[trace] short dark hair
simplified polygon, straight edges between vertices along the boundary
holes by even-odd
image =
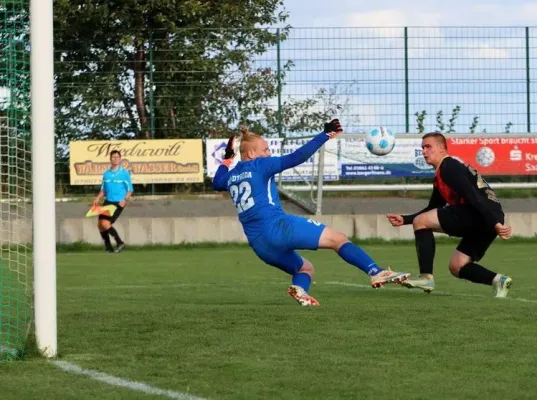
[[[447,141],[445,137],[442,133],[438,132],[429,132],[422,137],[422,140],[428,138],[433,138],[435,139],[442,144],[445,147],[446,151],[448,147],[447,145]]]
[[[120,158],[121,156],[121,154],[119,150],[112,150],[110,153],[110,157],[111,157],[115,154],[119,155]]]

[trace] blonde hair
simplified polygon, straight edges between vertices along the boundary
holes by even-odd
[[[255,133],[248,130],[248,127],[243,125],[240,128],[241,133],[239,150],[240,150],[241,155],[245,154],[251,147],[252,146],[250,145],[262,137],[261,136]]]

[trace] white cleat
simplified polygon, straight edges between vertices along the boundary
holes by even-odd
[[[425,278],[419,275],[409,279],[401,285],[410,289],[421,289],[427,293],[431,293],[435,288],[435,284],[434,279],[430,278]]]
[[[401,284],[405,281],[410,278],[410,273],[404,273],[391,271],[388,267],[388,269],[382,271],[377,274],[370,277],[371,286],[374,288],[379,288],[388,283],[392,283]]]
[[[295,285],[290,285],[288,289],[288,294],[294,299],[302,306],[320,306],[319,302],[308,294],[302,287]]]
[[[499,298],[503,298],[507,297],[507,294],[509,290],[512,285],[512,280],[509,276],[505,275],[500,275],[498,279],[494,279],[493,284],[493,288],[495,297]]]

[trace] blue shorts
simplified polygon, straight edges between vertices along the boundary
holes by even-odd
[[[287,215],[285,217],[275,220],[273,225],[264,233],[251,242],[250,245],[258,257],[266,263],[280,269],[289,274],[294,275],[303,265],[303,258],[294,250],[304,249],[317,250],[321,235],[326,226],[319,222],[302,217]]]

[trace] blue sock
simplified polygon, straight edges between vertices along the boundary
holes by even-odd
[[[311,282],[311,276],[305,273],[298,273],[293,276],[292,280],[292,284],[298,286],[302,287],[306,292],[309,290]]]
[[[338,254],[342,259],[351,264],[357,267],[366,273],[371,276],[376,274],[382,271],[382,267],[381,269],[370,256],[359,247],[350,242],[346,242],[338,251]]]

